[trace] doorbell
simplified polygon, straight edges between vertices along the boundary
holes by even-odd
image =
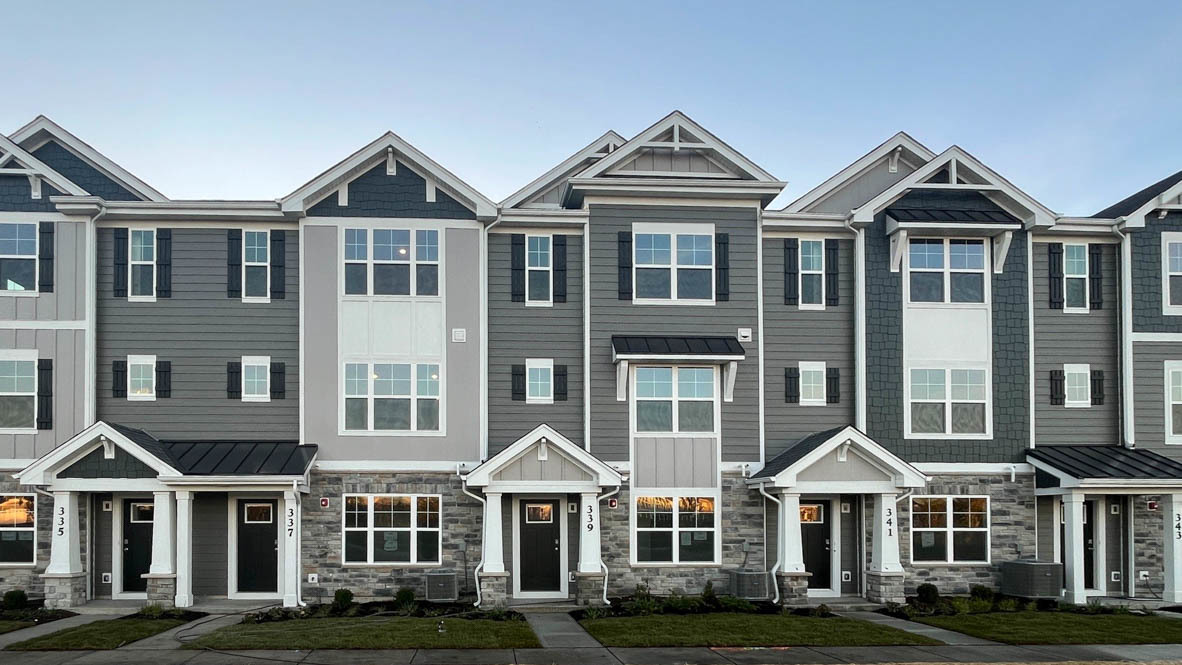
[[[852,571],[841,571],[841,582],[852,582]]]
[[[112,584],[112,575],[109,571],[101,574],[101,584]]]

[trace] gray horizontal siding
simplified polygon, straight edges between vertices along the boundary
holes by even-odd
[[[0,349],[36,349],[39,359],[53,359],[53,429],[39,431],[35,434],[0,434],[0,459],[33,459],[46,454],[84,428],[85,386],[85,332],[81,330],[0,330]]]
[[[160,298],[154,303],[132,302],[112,296],[114,229],[100,229],[98,240],[98,333],[97,407],[99,419],[144,428],[158,437],[181,439],[209,438],[290,439],[298,438],[299,350],[299,233],[286,230],[286,298],[268,303],[246,303],[226,296],[227,231],[225,227],[205,229],[174,228],[172,232],[172,298]],[[140,354],[155,355],[172,363],[172,397],[145,402],[112,397],[112,361]],[[251,355],[270,356],[273,362],[285,362],[286,398],[256,404],[226,397],[226,363]]]
[[[1176,459],[1182,459],[1182,445],[1166,445],[1165,440],[1165,410],[1166,406],[1164,362],[1182,360],[1182,342],[1137,342],[1133,344],[1134,390],[1134,409],[1135,441],[1138,448],[1150,449]]]
[[[1049,307],[1048,243],[1035,242],[1033,246],[1033,302],[1035,330],[1035,420],[1037,444],[1089,444],[1112,445],[1119,443],[1120,380],[1118,366],[1119,333],[1118,270],[1117,245],[1103,245],[1103,309],[1086,313],[1067,313]],[[1091,369],[1104,371],[1105,403],[1084,408],[1072,408],[1050,404],[1050,372],[1071,363],[1087,363]]]
[[[581,235],[567,235],[567,302],[545,307],[527,307],[525,303],[511,301],[511,233],[493,233],[488,236],[488,420],[489,454],[495,454],[540,424],[546,423],[579,445],[583,440],[583,241]],[[524,364],[527,358],[553,359],[555,365],[566,365],[568,373],[568,399],[550,404],[532,404],[512,400],[511,383],[511,367],[515,364]]]
[[[765,401],[765,434],[766,458],[771,459],[791,444],[807,434],[854,422],[854,298],[854,244],[852,240],[841,240],[839,244],[839,304],[822,310],[800,310],[798,305],[784,305],[784,238],[770,238],[763,241]],[[785,403],[785,367],[797,367],[800,361],[826,362],[826,368],[840,369],[840,403],[821,406],[806,406]]]
[[[0,292],[0,320],[39,321],[80,321],[86,319],[86,224],[59,221],[54,224],[54,291],[49,293],[39,293],[35,296],[26,295],[11,295],[7,292]]]

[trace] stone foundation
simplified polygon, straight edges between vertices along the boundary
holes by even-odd
[[[480,591],[480,608],[485,609],[507,606],[509,598],[509,573],[481,573],[479,577]]]
[[[868,571],[866,575],[867,588],[866,597],[870,601],[878,603],[901,603],[905,602],[904,586],[906,574],[902,572],[892,573]]]
[[[811,574],[807,572],[777,572],[775,576],[781,605],[796,607],[808,605],[808,584]]]
[[[143,576],[147,583],[147,603],[158,605],[163,608],[167,609],[175,607],[176,585],[176,576],[172,574],[149,574]]]
[[[577,604],[587,606],[604,606],[603,595],[604,575],[599,573],[575,573],[575,595]]]
[[[45,606],[50,609],[65,609],[77,607],[87,602],[86,589],[86,573],[76,574],[46,574],[42,576],[45,599]]]

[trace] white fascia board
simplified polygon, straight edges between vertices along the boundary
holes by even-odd
[[[1113,238],[1113,242],[1119,242],[1118,224],[1115,219],[1087,218],[1062,216],[1055,219],[1053,225],[1048,228],[1038,230],[1036,235],[1094,235],[1102,237],[1107,236]]]
[[[911,465],[925,474],[1008,474],[1012,473],[1021,474],[1029,474],[1034,473],[1034,467],[1027,463],[944,463],[918,462]]]
[[[12,134],[10,138],[22,145],[43,131],[95,168],[133,192],[150,201],[167,201],[167,197],[101,153],[85,142],[45,116],[40,115],[32,121]]]
[[[779,231],[790,232],[810,232],[846,234],[853,235],[857,232],[846,224],[846,216],[841,214],[813,213],[789,213],[781,211],[770,211],[766,210],[762,212],[763,218],[763,229],[765,237],[770,233]]]
[[[625,144],[626,140],[614,131],[610,130],[542,175],[512,194],[501,202],[501,209],[507,209],[514,208],[529,199],[553,187],[563,176],[572,175],[571,171],[587,160],[594,158],[599,155],[605,156],[612,153],[601,153],[604,147],[615,148]]]
[[[873,166],[883,159],[888,158],[897,149],[901,148],[909,151],[925,162],[934,158],[936,154],[910,136],[905,132],[901,131],[896,134],[836,174],[785,207],[783,212],[800,212],[824,199]]]
[[[851,442],[867,461],[892,476],[895,487],[912,488],[924,488],[929,478],[916,467],[895,455],[853,426],[848,426],[774,476],[770,479],[775,487],[797,487],[797,474],[840,446]]]
[[[469,486],[482,487],[490,485],[493,474],[515,459],[533,445],[543,438],[551,445],[556,446],[560,452],[584,467],[588,472],[596,478],[599,486],[619,486],[623,481],[621,474],[606,463],[574,443],[548,425],[541,424],[506,448],[463,476]],[[546,481],[550,487],[555,487],[554,481]]]
[[[1049,464],[1029,456],[1027,456],[1028,463],[1032,465],[1037,470],[1043,471],[1055,477],[1060,483],[1060,487],[1067,489],[1079,487],[1079,480]]]
[[[745,355],[711,354],[696,355],[692,354],[616,354],[613,348],[613,364],[621,362],[667,362],[713,364],[724,364],[730,362],[745,360]]]
[[[90,452],[97,437],[103,436],[143,463],[157,472],[162,480],[167,477],[181,477],[180,472],[156,456],[148,452],[103,421],[98,421],[48,453],[15,475],[23,484],[38,485],[45,485],[59,466],[85,451]]]
[[[19,161],[23,162],[26,167],[35,171],[42,177],[47,180],[57,189],[67,194],[75,196],[89,196],[87,192],[59,173],[33,156],[9,138],[0,135],[0,150],[8,153]]]
[[[1182,179],[1160,194],[1150,199],[1135,211],[1119,219],[1126,226],[1133,228],[1140,228],[1145,226],[1147,216],[1155,210],[1160,207],[1166,206],[1168,200],[1182,196]]]
[[[103,221],[192,221],[196,222],[211,221],[232,221],[297,222],[297,215],[289,213],[284,213],[276,201],[211,201],[117,202],[102,202],[104,210]],[[57,207],[64,212],[75,203],[65,200]],[[56,204],[58,197],[51,197]]]
[[[572,227],[567,232],[574,228],[580,231],[587,222],[590,213],[584,209],[573,210],[559,209],[508,209],[502,208],[495,228],[490,227],[490,233],[507,232],[504,227]]]
[[[762,199],[764,205],[778,195],[786,183],[777,181],[697,179],[685,179],[631,178],[613,177],[609,179],[591,179],[580,176],[569,180],[570,187],[566,191],[565,204],[579,206],[582,202],[581,196],[588,194],[612,196],[662,196],[672,198],[711,198],[745,200],[756,198]],[[575,189],[580,191],[576,196]]]

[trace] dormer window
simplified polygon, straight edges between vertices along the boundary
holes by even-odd
[[[908,259],[910,303],[985,303],[985,252],[984,239],[911,239],[909,243]]]

